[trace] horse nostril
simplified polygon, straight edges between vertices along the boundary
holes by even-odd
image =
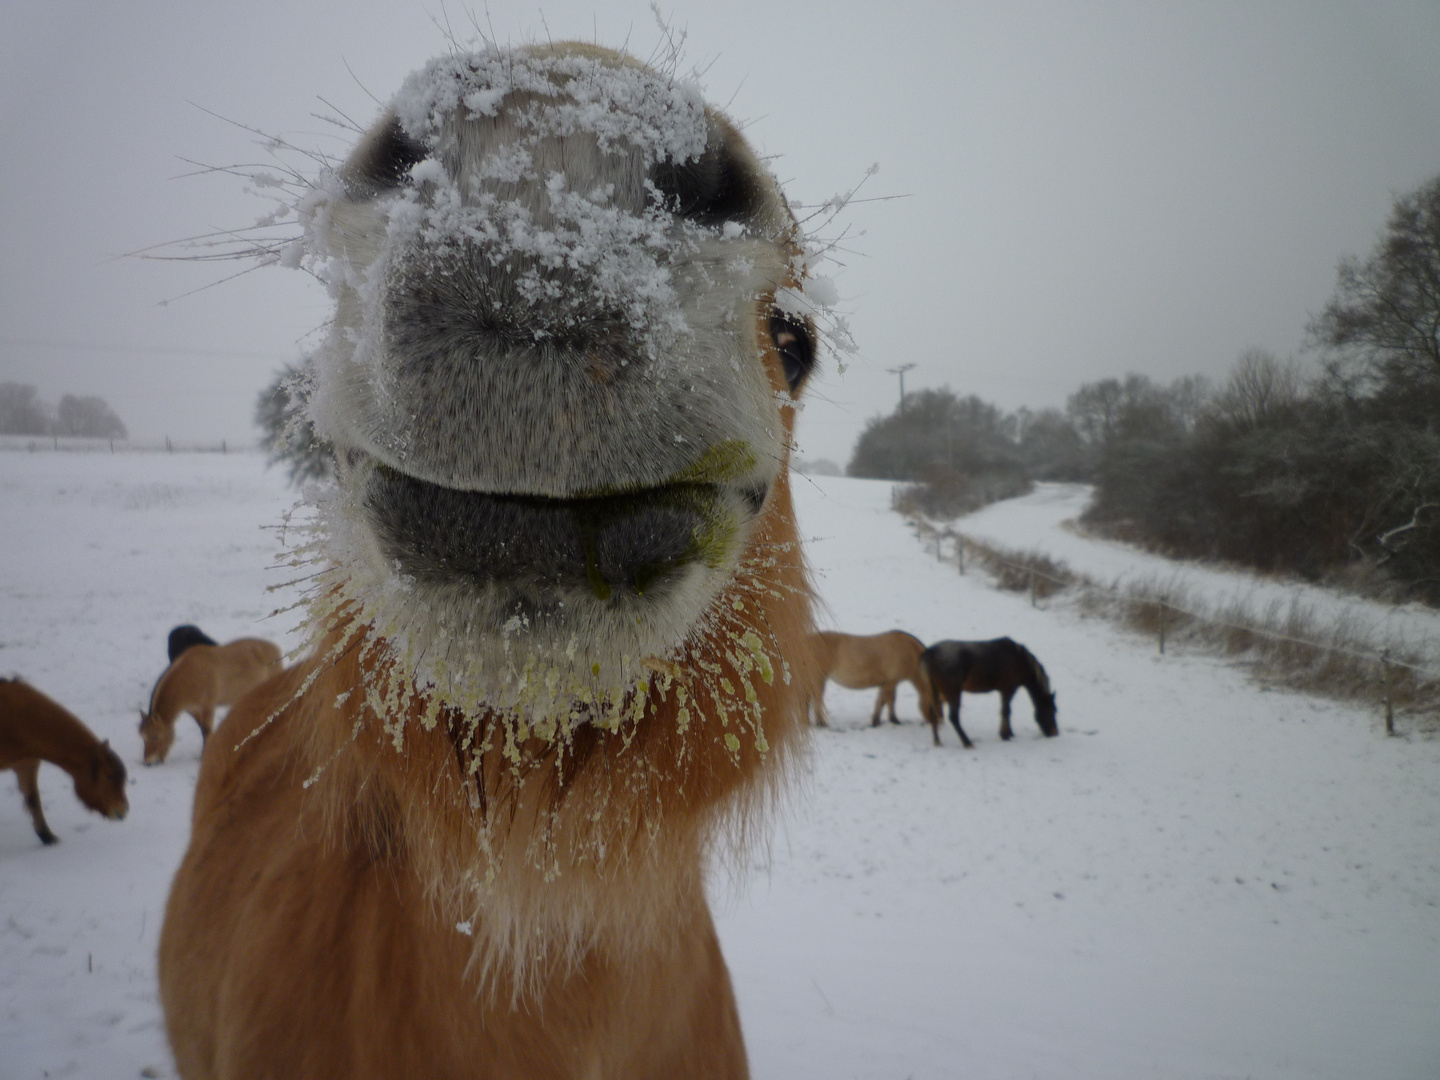
[[[768,487],[763,485],[755,488],[745,490],[742,494],[751,512],[758,516],[763,507],[768,494]]]

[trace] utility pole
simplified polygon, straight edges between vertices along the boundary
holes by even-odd
[[[899,375],[899,389],[900,393],[899,408],[903,410],[903,403],[905,394],[904,389],[904,373],[917,366],[913,362],[900,365],[896,368],[887,369],[888,373],[893,373]]]

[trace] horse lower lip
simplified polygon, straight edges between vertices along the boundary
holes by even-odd
[[[644,594],[663,585],[693,563],[720,564],[729,548],[738,521],[718,485],[679,484],[627,494],[571,499],[502,495],[456,490],[417,479],[385,466],[375,467],[365,489],[365,507],[388,558],[396,560],[406,572],[422,580],[467,579],[475,583],[508,585],[522,589],[583,589],[604,600],[616,590]]]

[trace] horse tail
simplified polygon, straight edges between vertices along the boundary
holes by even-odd
[[[942,715],[939,708],[938,694],[929,668],[933,654],[928,648],[920,656],[912,682],[916,689],[923,719],[932,724],[938,724]]]

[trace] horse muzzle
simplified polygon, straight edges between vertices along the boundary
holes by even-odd
[[[362,484],[364,512],[384,555],[402,574],[424,584],[453,585],[500,594],[513,615],[530,608],[555,609],[570,601],[635,604],[662,598],[690,574],[718,571],[732,562],[742,537],[765,503],[767,485],[681,482],[640,490],[567,499],[458,490],[413,477],[388,466],[376,464]]]

